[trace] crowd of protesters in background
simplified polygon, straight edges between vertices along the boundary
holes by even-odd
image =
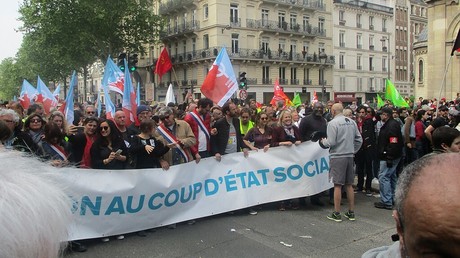
[[[214,105],[210,99],[202,98],[179,104],[144,103],[137,108],[137,123],[126,126],[127,118],[121,108],[116,111],[113,120],[107,119],[103,111],[100,115],[91,103],[74,104],[74,123],[67,124],[64,115],[55,109],[47,115],[39,104],[33,104],[25,111],[18,102],[5,102],[0,107],[0,120],[3,134],[2,147],[27,152],[54,166],[74,166],[84,169],[128,169],[161,168],[165,170],[174,165],[190,162],[200,162],[201,158],[213,157],[219,162],[226,154],[240,152],[247,157],[249,151],[265,151],[278,146],[294,146],[314,138],[326,138],[326,127],[334,118],[331,112],[334,101],[305,103],[297,107],[287,106],[282,101],[274,105],[261,105],[252,99],[246,103],[236,99],[230,100],[221,107]],[[460,151],[460,98],[452,101],[420,98],[416,103],[410,103],[410,108],[397,108],[388,103],[378,109],[370,103],[341,103],[344,116],[355,121],[362,138],[362,146],[354,156],[356,179],[355,192],[380,198],[374,207],[384,209],[393,209],[394,194],[397,177],[405,166],[427,154]],[[279,210],[298,209],[301,202],[296,199],[279,202]],[[324,205],[319,199],[320,195],[311,196],[311,204]],[[372,184],[379,184],[379,193],[373,192]],[[330,201],[333,205],[334,194],[330,191]],[[248,213],[256,215],[255,209],[251,208]]]

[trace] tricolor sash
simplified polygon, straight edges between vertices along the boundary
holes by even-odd
[[[208,141],[210,140],[210,134],[208,130],[204,124],[204,122],[201,116],[197,115],[194,111],[192,112],[190,112],[190,113],[197,123],[198,125],[204,133],[205,134]]]
[[[159,124],[161,125],[157,127],[157,131],[165,138],[167,142],[171,144],[175,144],[181,155],[187,164],[191,159],[188,155],[186,151],[182,148],[178,142],[177,138],[175,137],[169,129],[164,126],[164,124]]]
[[[62,160],[67,160],[67,155],[66,155],[64,150],[63,149],[56,146],[52,144],[50,144],[50,147],[60,156]]]

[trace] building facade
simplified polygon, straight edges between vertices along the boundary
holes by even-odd
[[[297,92],[301,93],[302,100],[309,100],[315,90],[320,100],[327,100],[333,98],[333,77],[332,73],[335,60],[332,44],[332,5],[322,0],[300,0],[224,1],[170,0],[159,5],[159,14],[169,18],[165,32],[161,36],[161,40],[167,48],[173,64],[173,70],[163,76],[161,81],[150,70],[140,75],[146,83],[146,91],[153,90],[152,97],[161,101],[165,97],[168,84],[173,83],[178,100],[182,99],[186,92],[191,92],[195,98],[201,97],[200,87],[219,51],[225,47],[230,58],[237,79],[242,72],[246,72],[248,87],[248,98],[253,98],[262,103],[269,103],[273,95],[274,81],[278,79],[286,94],[291,97]],[[154,64],[163,46],[154,46],[148,55],[139,59],[139,66]],[[146,92],[147,100],[151,92]]]
[[[458,0],[430,0],[425,2],[428,4],[428,24],[426,40],[422,37],[419,37],[419,41],[415,45],[415,92],[415,96],[426,98],[440,98],[445,97],[448,99],[455,99],[460,91],[460,56],[457,51],[451,56],[453,45],[460,27],[460,6]]]
[[[350,102],[355,99],[359,104],[366,101],[375,102],[377,92],[383,91],[385,84],[385,78],[391,78],[393,73],[390,69],[393,60],[389,59],[394,45],[394,37],[391,36],[394,31],[393,8],[385,1],[375,1],[371,2],[358,0],[352,1],[334,0],[334,43],[334,53],[336,57],[336,61],[334,75],[334,89],[336,100],[345,102]]]

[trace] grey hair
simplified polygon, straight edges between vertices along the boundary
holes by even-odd
[[[395,192],[395,205],[394,207],[398,214],[402,230],[404,230],[405,219],[404,208],[405,201],[414,181],[424,173],[429,172],[426,168],[433,165],[438,166],[447,160],[446,154],[429,154],[407,165],[400,175],[397,184]],[[458,155],[458,153],[455,154]]]
[[[7,116],[12,116],[13,121],[16,123],[18,123],[20,118],[16,111],[15,111],[11,109],[0,109],[0,116],[4,116],[9,115]]]
[[[172,114],[174,114],[174,112],[172,108],[168,107],[162,107],[157,113],[157,114],[160,118],[161,119],[167,118],[168,117]]]

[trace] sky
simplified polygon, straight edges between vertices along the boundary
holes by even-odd
[[[0,44],[0,61],[8,57],[15,57],[17,52],[20,47],[22,40],[22,33],[14,31],[20,27],[22,23],[17,20],[19,16],[18,10],[20,1],[16,0],[3,0],[0,10],[0,33],[1,37]]]

